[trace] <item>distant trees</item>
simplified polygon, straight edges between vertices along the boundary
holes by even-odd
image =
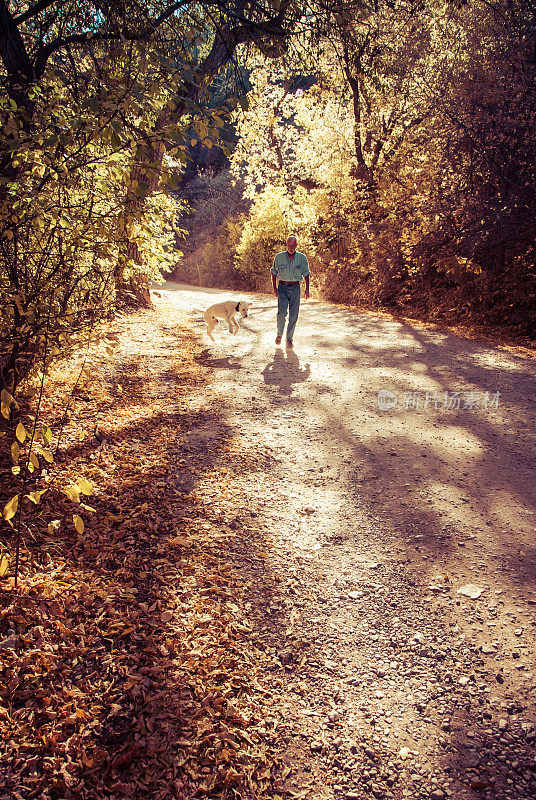
[[[489,320],[513,319],[525,330],[534,330],[535,276],[535,193],[533,164],[536,154],[534,115],[536,111],[535,84],[536,23],[532,6],[523,0],[500,0],[495,3],[422,3],[402,0],[378,1],[347,14],[326,9],[321,25],[317,19],[301,37],[302,56],[285,65],[259,65],[252,73],[251,109],[238,120],[240,139],[234,158],[236,172],[243,175],[253,202],[254,220],[245,222],[236,260],[246,272],[255,266],[250,253],[273,249],[275,235],[280,242],[288,228],[300,231],[313,256],[325,295],[346,302],[400,302],[411,295],[432,305],[449,294],[452,307],[473,307]],[[301,85],[291,73],[296,62],[303,77]],[[280,218],[274,225],[274,195]]]

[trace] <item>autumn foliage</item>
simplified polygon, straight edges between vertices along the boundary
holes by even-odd
[[[534,17],[527,3],[465,4],[426,4],[399,2],[363,6],[355,16],[328,15],[325,25],[304,30],[284,60],[251,64],[250,110],[237,116],[238,142],[231,160],[235,175],[245,181],[251,211],[237,220],[242,228],[232,265],[259,288],[266,288],[269,263],[289,232],[296,231],[314,266],[316,291],[328,299],[364,306],[381,305],[427,317],[445,315],[454,321],[462,318],[506,326],[523,333],[534,334],[535,279],[534,220],[535,97],[534,92]]]

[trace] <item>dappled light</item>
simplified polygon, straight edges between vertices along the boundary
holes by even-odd
[[[0,796],[23,800],[522,800],[536,797],[536,184],[536,11],[530,0],[423,2],[419,0],[224,0],[72,3],[67,0],[0,0],[0,755]]]

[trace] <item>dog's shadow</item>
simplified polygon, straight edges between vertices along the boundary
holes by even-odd
[[[242,365],[239,358],[232,356],[217,358],[211,356],[211,351],[209,348],[205,348],[193,359],[198,363],[208,367],[215,368],[235,370],[242,369]]]
[[[273,361],[266,366],[262,372],[264,380],[267,385],[277,385],[280,392],[289,395],[292,393],[294,384],[300,383],[306,381],[310,375],[310,365],[306,363],[305,367],[301,368],[298,356],[293,350],[287,350],[285,354],[281,349],[277,349],[274,354]]]

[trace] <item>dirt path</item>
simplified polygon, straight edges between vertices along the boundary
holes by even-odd
[[[236,457],[223,492],[176,464],[175,479],[231,527],[244,529],[234,559],[251,581],[251,618],[255,620],[254,639],[274,695],[273,713],[258,729],[289,766],[280,775],[280,794],[313,799],[343,797],[521,798],[536,796],[535,718],[536,558],[536,363],[533,358],[385,316],[359,313],[319,302],[302,303],[293,353],[274,346],[275,297],[251,296],[259,312],[244,321],[236,338],[219,325],[212,345],[199,318],[200,362],[214,371],[216,395],[225,416],[189,431],[183,452],[210,450],[224,434],[233,438],[235,454],[248,453],[248,468],[241,471]],[[229,293],[166,284],[158,295],[185,311],[206,306]],[[378,393],[383,390],[387,406],[396,400],[395,408],[379,409]]]

